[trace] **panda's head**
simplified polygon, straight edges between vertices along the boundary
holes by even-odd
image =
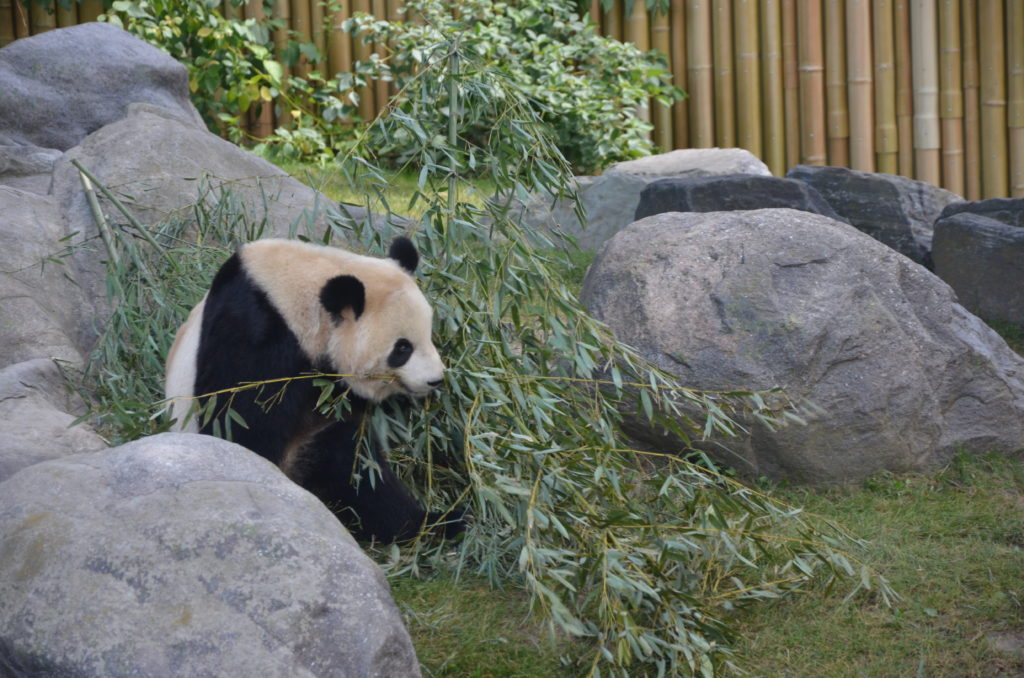
[[[352,272],[330,277],[320,289],[319,300],[328,317],[331,328],[327,336],[326,358],[339,373],[353,375],[345,379],[354,394],[372,401],[380,401],[394,394],[403,393],[417,397],[425,396],[443,382],[444,365],[431,339],[432,309],[412,277],[420,259],[414,245],[408,239],[399,237],[392,243],[387,260],[361,257]]]

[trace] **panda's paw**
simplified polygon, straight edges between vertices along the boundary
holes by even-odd
[[[427,529],[433,533],[442,535],[446,539],[454,539],[463,533],[466,527],[466,515],[463,509],[454,508],[443,512],[430,512],[427,516]]]

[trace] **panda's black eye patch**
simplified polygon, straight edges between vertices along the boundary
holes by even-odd
[[[392,368],[398,368],[404,365],[412,355],[414,350],[412,343],[405,338],[401,338],[396,341],[387,361],[388,366]]]

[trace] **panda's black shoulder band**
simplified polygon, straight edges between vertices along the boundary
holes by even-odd
[[[398,262],[402,268],[412,274],[418,266],[419,256],[415,246],[409,239],[403,236],[399,236],[394,239],[389,248],[388,257]]]

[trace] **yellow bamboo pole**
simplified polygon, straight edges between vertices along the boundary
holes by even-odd
[[[775,176],[783,176],[787,170],[786,159],[786,140],[785,125],[783,60],[782,51],[782,25],[781,4],[779,0],[761,0],[762,34],[762,78],[764,102],[764,161]]]
[[[604,15],[604,34],[615,40],[623,41],[622,12],[622,2],[614,2],[608,11]]]
[[[962,196],[965,190],[964,177],[964,150],[962,68],[960,25],[960,0],[939,0],[939,81],[940,89],[939,110],[941,129],[943,187]]]
[[[380,111],[386,104],[389,98],[389,83],[383,80],[378,80],[373,83],[374,99],[374,113]],[[371,12],[378,19],[382,20],[388,18],[388,8],[385,0],[371,0]],[[386,43],[375,41],[373,44],[373,52],[379,58],[383,59],[387,53]]]
[[[274,107],[272,101],[262,99],[249,111],[248,124],[250,133],[257,139],[265,138],[274,132]],[[260,21],[265,18],[265,14],[262,0],[249,0],[243,8],[245,18]]]
[[[982,193],[981,185],[980,140],[980,73],[978,59],[977,0],[962,0],[961,27],[963,63],[962,69],[964,100],[964,143],[965,197],[970,200],[980,200]]]
[[[31,2],[29,8],[30,31],[33,36],[56,28],[56,15],[54,5],[52,0],[45,7],[35,2]]]
[[[98,16],[104,12],[104,8],[102,0],[81,0],[78,9],[78,16],[79,22],[84,23],[95,21]]]
[[[801,106],[800,97],[800,82],[798,50],[796,0],[782,0],[781,6],[783,64],[783,98],[785,121],[785,152],[787,169],[801,163],[801,143],[802,139],[800,123]]]
[[[602,34],[601,19],[602,12],[601,11],[601,5],[600,0],[591,0],[589,7],[589,20],[595,25],[595,29],[598,34]]]
[[[685,0],[670,0],[670,30],[669,35],[671,42],[671,62],[670,67],[673,74],[673,84],[684,91],[688,91],[686,49],[686,43]],[[673,148],[686,148],[689,143],[689,123],[687,111],[687,105],[685,101],[677,101],[672,105]]]
[[[0,48],[15,40],[14,21],[14,13],[13,2],[18,0],[0,0]]]
[[[1004,20],[1004,6],[1002,0],[980,0],[979,26],[981,30],[979,44],[979,60],[980,64],[982,193],[984,198],[1005,197],[1009,194],[1007,156],[1006,75],[1004,31],[999,29]]]
[[[290,0],[290,23],[291,29],[301,36],[301,38],[307,41],[311,41],[312,36],[311,21],[311,14],[309,0]],[[295,75],[299,77],[305,78],[310,70],[308,59],[301,54],[293,69]]]
[[[847,46],[848,86],[850,117],[850,153],[851,167],[858,170],[875,171],[873,77],[872,48],[872,29],[870,0],[847,0],[847,27],[848,35]]]
[[[1010,162],[1009,195],[1013,197],[1024,197],[1024,4],[1018,1],[1009,3],[1007,9],[1008,81],[1008,123]]]
[[[78,7],[76,3],[72,3],[65,7],[59,2],[56,5],[56,25],[59,27],[69,27],[79,24],[78,11]]]
[[[646,52],[650,50],[650,24],[644,0],[636,0],[632,6],[632,11],[626,19],[624,30],[624,41],[632,43],[638,47],[641,51]],[[636,112],[637,116],[646,122],[651,122],[651,114],[650,101],[646,101]],[[650,138],[650,132],[647,137]]]
[[[911,5],[911,34],[913,66],[914,108],[914,139],[916,178],[937,186],[941,185],[941,138],[939,116],[937,21],[935,0],[912,0]]]
[[[360,117],[366,121],[373,119],[376,111],[373,89],[369,86],[358,88],[357,92],[358,100],[358,112]],[[363,40],[362,37],[357,37],[353,44],[353,54],[355,61],[363,62],[369,60],[372,49],[371,45]],[[371,10],[370,0],[352,0],[352,12],[370,14]]]
[[[330,26],[327,36],[327,47],[328,71],[331,75],[351,72],[352,68],[353,53],[351,36],[340,28],[342,23],[350,17],[350,3],[345,2],[332,12]]]
[[[892,0],[874,0],[872,8],[872,31],[874,70],[875,155],[877,171],[890,174],[898,174],[898,136],[896,114],[896,93],[895,42]]]
[[[835,166],[849,166],[850,131],[849,126],[846,39],[846,21],[845,0],[825,0],[824,7],[825,12],[824,25],[826,33],[825,40],[825,70],[827,153],[828,164]]]
[[[714,94],[716,145],[720,147],[734,147],[736,143],[736,122],[734,69],[731,0],[712,0],[712,47],[714,63]]]
[[[404,0],[387,0],[387,12],[388,20],[392,22],[398,22],[404,19],[403,13],[401,10],[405,5]],[[398,84],[394,81],[388,82],[388,100],[398,93]],[[393,52],[390,44],[388,48],[389,53]]]
[[[811,165],[823,165],[827,163],[826,148],[824,74],[824,59],[822,39],[822,0],[804,0],[798,4],[797,19],[798,48],[800,65],[801,137],[801,163]]]
[[[650,36],[652,48],[660,53],[666,59],[666,63],[671,67],[671,43],[669,14],[667,9],[663,11],[656,11],[651,18]],[[655,101],[653,103],[654,142],[663,152],[673,149],[673,122],[671,108]]]
[[[310,4],[310,16],[312,36],[313,42],[317,48],[322,58],[326,60],[326,50],[327,46],[326,42],[325,11],[325,6],[323,0],[308,0]],[[326,63],[321,63],[315,67],[323,73],[326,69]]]
[[[233,4],[231,0],[223,0],[221,7],[222,14],[226,19],[235,20],[239,18],[239,9]]]
[[[758,0],[736,0],[734,7],[735,28],[736,98],[737,122],[737,140],[740,147],[747,150],[759,158],[764,156],[762,130],[763,114],[761,104],[760,45],[758,30]]]
[[[697,148],[709,148],[714,146],[715,140],[713,57],[711,39],[711,29],[712,25],[710,0],[688,0],[686,15],[687,41],[688,78],[690,85],[689,99],[691,146]]]
[[[897,0],[894,4],[894,25],[896,60],[896,99],[898,146],[898,165],[900,174],[909,177],[914,177],[913,120],[913,92],[909,0]]]

